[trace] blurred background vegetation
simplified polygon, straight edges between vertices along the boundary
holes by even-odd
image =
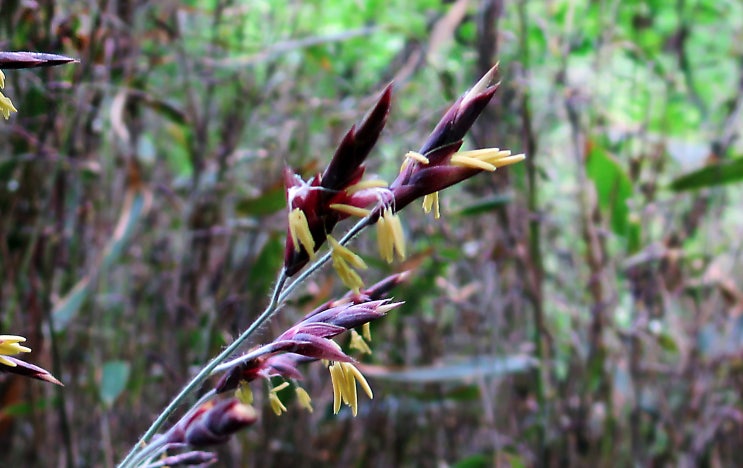
[[[47,1],[3,0],[0,4],[0,49],[60,53],[81,59],[80,64],[34,71],[6,71],[6,94],[20,111],[0,124],[0,332],[26,335],[35,353],[28,359],[50,369],[66,386],[62,389],[13,377],[0,376],[0,463],[11,466],[109,466],[119,459],[199,365],[230,341],[262,308],[282,258],[285,225],[282,167],[285,162],[311,176],[327,163],[343,133],[360,118],[386,83],[395,80],[393,112],[369,168],[391,181],[405,152],[418,147],[448,104],[499,59],[502,86],[472,132],[468,147],[496,146],[527,153],[527,163],[481,176],[443,194],[443,219],[436,223],[412,207],[404,215],[411,257],[390,267],[377,259],[374,235],[365,235],[354,243],[373,267],[365,275],[368,285],[391,271],[415,270],[410,282],[394,293],[407,304],[374,326],[374,353],[363,366],[377,397],[361,402],[359,417],[331,416],[332,394],[326,369],[309,366],[305,385],[315,401],[312,415],[294,406],[278,418],[259,401],[261,420],[220,450],[221,466],[731,466],[739,462],[743,427],[743,283],[741,260],[743,149],[739,135],[743,120],[743,6],[738,0],[456,0],[375,0]],[[344,293],[342,284],[328,271],[315,279],[263,333],[268,340],[317,304]]]

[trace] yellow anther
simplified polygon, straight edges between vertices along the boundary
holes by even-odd
[[[338,413],[342,402],[351,407],[352,413],[356,417],[358,409],[358,399],[356,387],[357,381],[370,399],[373,398],[373,394],[368,383],[361,373],[352,364],[348,363],[335,362],[329,366],[334,393],[334,413]]]
[[[5,96],[0,92],[0,114],[2,114],[6,120],[9,118],[11,112],[17,112],[17,110],[14,106],[11,100]],[[1,70],[0,72],[0,89],[4,88],[4,84],[5,76]]]
[[[451,164],[457,166],[483,170],[492,172],[496,170],[496,167],[494,165],[479,159],[471,157],[463,156],[459,154],[454,154],[450,160]]]
[[[405,156],[406,159],[411,159],[416,161],[420,163],[420,164],[427,165],[428,165],[430,160],[420,153],[413,151],[409,151]]]
[[[14,106],[11,100],[5,96],[0,92],[0,112],[6,120],[9,119],[11,112],[17,112],[17,110]]]
[[[492,164],[497,167],[501,167],[517,163],[526,159],[525,154],[518,154],[511,156],[502,158]]]
[[[432,193],[424,196],[423,201],[423,209],[425,213],[430,213],[433,208],[434,214],[434,218],[439,220],[440,216],[439,194],[437,191]]]
[[[289,386],[289,382],[283,382],[283,383],[271,389],[269,393],[269,402],[272,409],[274,413],[278,416],[287,411],[287,409],[278,397],[277,392],[278,392]]]
[[[305,213],[300,208],[296,208],[289,212],[289,228],[295,251],[299,252],[300,248],[300,244],[304,248],[312,259],[314,259],[315,253],[314,251],[315,243],[311,233]]]
[[[392,239],[389,234],[389,230],[387,227],[387,223],[384,216],[380,216],[376,224],[377,228],[377,235],[378,247],[380,254],[384,260],[390,263],[393,261],[393,250]]]
[[[359,384],[369,398],[373,400],[373,394],[372,390],[367,381],[363,375],[356,367],[349,363],[343,363],[346,371],[351,373],[355,379]]]
[[[311,399],[308,393],[301,387],[297,386],[295,392],[296,392],[297,400],[299,404],[302,408],[305,408],[308,412],[313,413],[313,408],[311,404]]]
[[[397,252],[399,259],[405,259],[405,247],[404,232],[399,217],[393,213],[391,208],[385,208],[377,222],[378,246],[381,256],[390,264],[393,260],[393,253]]]
[[[334,405],[333,410],[335,415],[339,412],[342,400],[341,382],[344,380],[343,371],[339,364],[341,363],[334,362],[329,366],[329,370],[331,377],[331,381],[333,388]]]
[[[362,269],[366,269],[367,266],[363,259],[344,246],[337,242],[332,236],[328,235],[327,238],[331,248],[331,257],[334,268],[345,285],[357,293],[363,285],[363,281],[358,274],[353,268]]]
[[[1,355],[0,356],[0,363],[9,367],[16,367],[17,365],[15,362],[11,361],[5,357]]]
[[[353,216],[361,217],[362,218],[368,216],[371,212],[371,210],[350,205],[344,204],[330,204],[329,206],[330,208],[343,213]]]
[[[351,349],[355,349],[364,354],[371,354],[372,350],[364,340],[362,336],[354,330],[351,330],[351,337],[349,345]]]
[[[345,395],[344,402],[351,408],[353,417],[357,416],[358,404],[358,397],[356,387],[356,382],[353,375],[348,368],[348,366],[353,367],[350,363],[340,363],[343,370],[344,380],[344,391]]]
[[[371,179],[373,180],[361,181],[346,188],[345,190],[348,195],[352,195],[362,190],[373,188],[384,188],[388,187],[388,183],[386,181],[379,179]]]
[[[21,353],[27,353],[31,351],[31,349],[25,346],[18,344],[26,341],[26,338],[18,335],[0,335],[0,355],[13,355]],[[6,360],[5,364],[15,368],[15,363]]]
[[[242,403],[248,405],[252,404],[254,399],[251,387],[247,381],[241,380],[239,383],[238,387],[235,391],[235,397]]]
[[[388,217],[388,224],[391,228],[394,248],[397,253],[400,260],[404,260],[406,255],[405,248],[405,244],[404,231],[399,217],[397,214],[393,214],[390,209]]]

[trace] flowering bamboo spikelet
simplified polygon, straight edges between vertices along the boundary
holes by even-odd
[[[201,447],[221,444],[226,442],[232,434],[255,423],[257,419],[257,414],[254,408],[244,404],[234,397],[216,403],[212,401],[205,403],[185,416],[164,435],[163,442],[170,444],[177,443],[185,443],[193,447]]]
[[[251,358],[244,361],[238,360],[218,382],[214,390],[220,393],[237,388],[243,382],[249,382],[258,378],[266,379],[278,376],[295,379],[303,377],[297,368],[300,363],[322,359],[341,362],[349,362],[353,360],[331,338],[383,316],[389,311],[400,305],[400,303],[392,303],[387,300],[373,300],[356,303],[353,300],[310,313],[301,321],[284,332],[272,342],[248,352]],[[361,292],[351,297],[363,297]]]
[[[359,125],[351,128],[340,143],[330,163],[322,174],[318,174],[306,182],[287,168],[285,172],[285,181],[287,193],[287,204],[289,212],[302,211],[306,220],[306,228],[314,243],[303,241],[299,235],[290,234],[287,238],[284,265],[287,276],[292,277],[308,262],[316,250],[322,245],[337,223],[350,215],[359,215],[349,207],[362,208],[369,206],[377,201],[381,190],[379,181],[359,185],[365,171],[364,161],[379,137],[384,126],[389,112],[391,99],[391,86],[387,86],[376,105]],[[296,245],[299,240],[301,248]]]
[[[372,223],[377,223],[379,250],[385,260],[392,263],[395,251],[401,259],[405,257],[404,244],[401,225],[395,214],[417,198],[423,198],[424,212],[434,211],[435,218],[440,217],[438,192],[483,171],[494,171],[498,167],[516,163],[524,159],[524,155],[513,155],[495,148],[459,152],[465,135],[495,93],[497,86],[492,84],[497,70],[497,65],[449,108],[419,151],[411,151],[406,154],[400,173],[388,188],[376,181],[360,182],[364,172],[363,162],[383,129],[390,104],[390,87],[386,88],[379,101],[356,131],[355,126],[347,133],[324,173],[305,182],[287,169],[285,173],[288,206],[290,213],[290,234],[287,240],[284,265],[287,276],[295,275],[309,260],[326,239],[338,222],[348,216],[369,216]],[[344,281],[354,289],[359,283],[358,275],[342,266],[336,266]],[[372,203],[376,203],[371,213],[365,210]]]
[[[524,159],[523,155],[511,156],[509,151],[501,151],[495,148],[470,151],[458,152],[463,142],[463,138],[495,93],[497,86],[492,84],[497,70],[496,65],[470,90],[461,97],[449,108],[419,151],[407,153],[399,175],[389,186],[394,196],[394,211],[399,211],[417,198],[424,197],[424,211],[434,210],[435,217],[439,216],[437,192],[462,181],[482,171],[492,171],[499,167],[515,163]],[[377,207],[376,211],[381,215],[385,207]]]
[[[370,354],[370,323],[401,304],[387,299],[388,292],[408,276],[407,272],[393,275],[366,289],[356,269],[366,269],[364,261],[344,245],[371,224],[377,224],[378,246],[382,258],[388,262],[406,255],[404,232],[398,213],[414,200],[423,198],[423,210],[439,218],[439,191],[465,180],[479,173],[519,162],[525,158],[495,147],[461,152],[464,137],[494,95],[498,85],[492,84],[497,70],[497,65],[448,109],[420,149],[406,153],[399,174],[390,185],[378,180],[364,181],[365,160],[380,136],[390,109],[391,86],[386,87],[376,104],[358,126],[354,126],[345,134],[326,170],[305,181],[287,167],[284,171],[288,223],[283,266],[269,304],[257,320],[214,360],[200,371],[157,419],[140,441],[147,442],[177,405],[212,375],[223,373],[216,385],[203,399],[235,389],[235,398],[194,408],[159,440],[167,445],[185,443],[196,446],[224,443],[235,430],[255,422],[255,410],[246,404],[252,401],[251,382],[258,379],[269,380],[277,377],[287,380],[268,391],[269,404],[277,416],[288,410],[277,394],[292,383],[303,378],[299,365],[320,360],[328,367],[333,387],[333,410],[337,414],[343,404],[349,406],[354,416],[358,413],[357,383],[370,398],[374,398],[370,387],[350,356],[332,339],[344,333],[350,333],[350,348]],[[284,303],[296,286],[324,265],[329,257],[349,291],[345,296],[321,305],[269,343],[257,346],[239,356],[230,358]],[[340,242],[331,235],[335,226],[350,215],[364,218],[348,231]],[[285,282],[299,272],[327,241],[331,253],[322,255],[308,271],[290,283]],[[309,394],[296,385],[297,404],[312,411]],[[127,457],[124,464],[137,454],[136,448]]]
[[[350,330],[353,341],[356,336],[356,344],[350,347],[367,352],[371,351],[362,337],[352,329],[362,327],[363,334],[367,341],[371,341],[369,322],[382,317],[400,304],[385,299],[391,289],[407,279],[410,273],[404,272],[389,276],[368,288],[358,291],[351,291],[340,299],[327,302],[306,315],[303,319],[280,335],[272,342],[247,352],[249,359],[236,359],[233,364],[226,364],[226,372],[214,388],[219,393],[236,389],[235,396],[244,403],[252,402],[252,393],[248,383],[254,380],[281,377],[295,380],[303,378],[297,366],[304,363],[322,359],[335,364],[334,371],[341,380],[334,380],[333,384],[341,400],[345,394],[346,402],[352,403],[351,382],[355,393],[355,381],[359,383],[367,394],[373,395],[367,382],[354,366],[339,366],[352,361],[331,338]],[[269,391],[269,402],[273,411],[278,414],[287,410],[276,393],[289,384],[285,383]],[[306,392],[298,386],[296,390],[299,405],[311,412],[311,401]],[[357,413],[357,405],[353,405],[353,413]]]
[[[56,384],[61,386],[63,384],[53,376],[49,372],[42,368],[11,356],[12,355],[31,352],[31,348],[18,344],[26,341],[25,337],[14,335],[0,335],[0,372],[11,373],[23,376]]]

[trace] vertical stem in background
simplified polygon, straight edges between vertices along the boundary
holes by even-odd
[[[544,316],[542,283],[543,279],[543,266],[540,240],[541,234],[538,212],[537,170],[536,163],[537,141],[532,127],[529,86],[523,85],[520,105],[522,125],[524,150],[528,156],[526,163],[528,198],[527,203],[530,216],[528,223],[529,235],[529,266],[531,270],[529,285],[532,304],[534,327],[534,341],[535,351],[540,363],[534,373],[536,397],[539,405],[537,435],[539,465],[544,466],[548,465],[547,432],[548,418],[547,393],[547,375],[549,362],[548,347],[546,343],[547,334]],[[522,84],[527,82],[530,69],[530,59],[527,24],[526,0],[521,0],[518,6],[520,48],[522,64]]]
[[[588,418],[596,401],[609,405],[611,396],[611,381],[608,376],[605,366],[607,350],[603,340],[607,317],[607,296],[612,293],[608,283],[608,265],[609,259],[604,237],[600,232],[602,220],[594,188],[586,173],[587,149],[589,142],[582,128],[577,94],[566,97],[565,105],[573,141],[579,194],[579,210],[580,234],[585,245],[585,263],[589,271],[587,290],[591,297],[590,322],[587,332],[588,340],[588,356],[582,364],[584,368],[583,380],[578,384],[579,410],[574,423],[580,430],[576,432],[576,439],[582,444],[587,442]]]

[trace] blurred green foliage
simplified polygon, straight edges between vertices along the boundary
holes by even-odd
[[[465,145],[527,151],[528,165],[482,175],[442,194],[443,219],[436,223],[411,206],[404,214],[411,258],[389,267],[377,258],[373,233],[353,243],[372,267],[363,277],[369,284],[391,271],[414,269],[413,278],[394,293],[406,306],[373,326],[373,357],[365,357],[376,399],[362,403],[359,418],[330,417],[332,394],[326,369],[308,366],[306,386],[319,410],[310,415],[292,406],[282,418],[264,410],[259,423],[219,453],[223,466],[472,466],[735,465],[743,424],[743,293],[740,231],[743,83],[743,5],[736,0],[653,1],[523,0],[196,1],[42,2],[3,1],[0,5],[0,49],[56,52],[80,58],[80,65],[38,71],[7,71],[4,91],[20,112],[0,124],[0,332],[21,333],[34,343],[35,357],[67,385],[60,390],[1,377],[0,403],[0,464],[106,466],[119,458],[191,373],[250,323],[264,304],[282,257],[285,228],[282,170],[286,163],[308,176],[322,170],[344,132],[362,117],[378,92],[392,79],[396,82],[390,123],[369,163],[370,171],[391,180],[406,152],[419,146],[448,104],[496,61],[501,61],[501,89]],[[270,339],[308,310],[345,292],[330,272],[316,277],[263,333]],[[500,372],[501,363],[523,363]]]

